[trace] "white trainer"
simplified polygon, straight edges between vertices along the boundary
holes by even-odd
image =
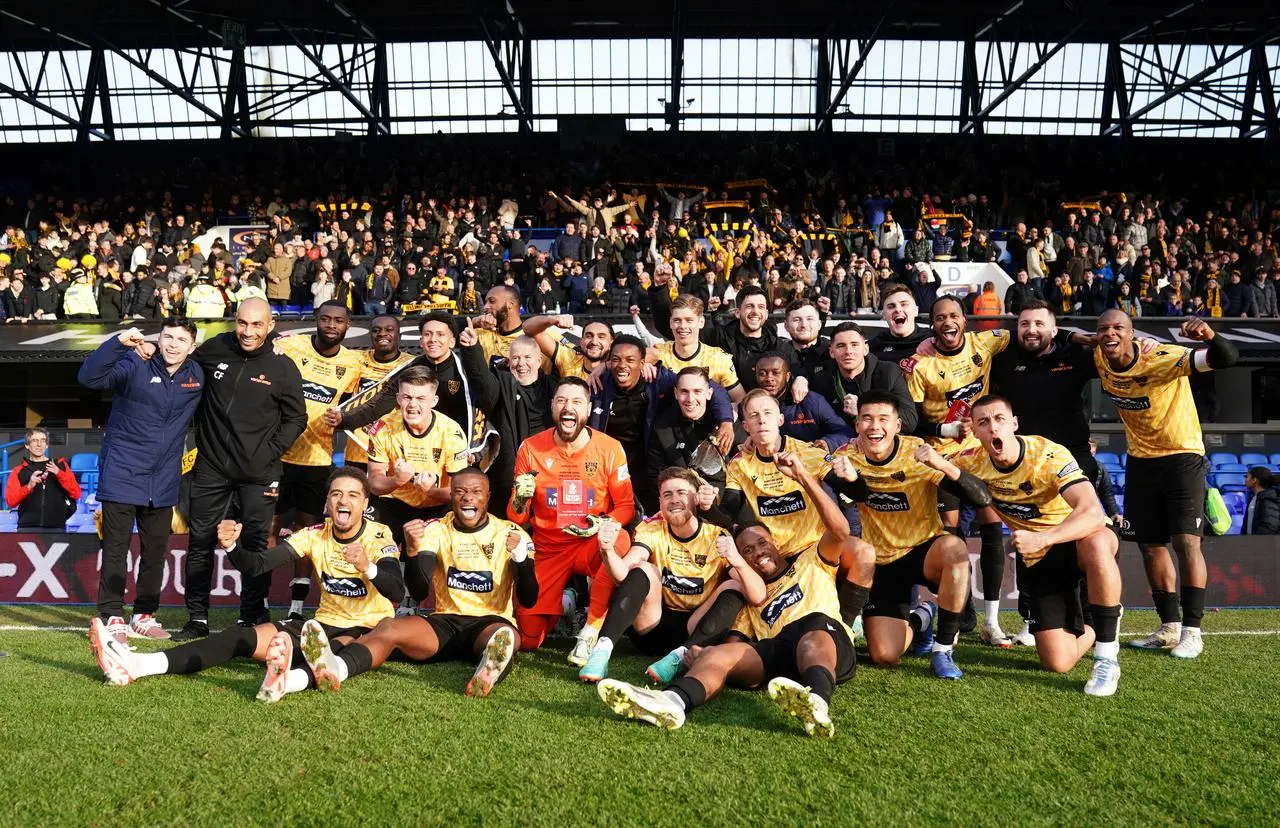
[[[105,623],[107,633],[116,641],[122,645],[127,645],[129,636],[129,627],[120,616],[111,616]]]
[[[1170,649],[1179,644],[1182,630],[1181,622],[1169,622],[1161,624],[1159,628],[1150,635],[1130,641],[1130,646],[1141,649]]]
[[[164,630],[159,621],[149,614],[133,615],[127,630],[127,636],[135,638],[158,640],[167,640],[171,639],[171,634]]]
[[[1203,640],[1200,628],[1182,627],[1178,643],[1171,649],[1170,654],[1176,658],[1187,659],[1193,659],[1199,656],[1203,650]]]
[[[602,701],[616,714],[622,717],[646,722],[667,730],[679,729],[685,723],[685,712],[682,706],[675,701],[664,691],[657,691],[635,686],[621,681],[605,678],[597,684],[597,692]]]

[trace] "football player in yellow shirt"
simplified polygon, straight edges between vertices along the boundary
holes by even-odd
[[[491,367],[506,358],[512,341],[524,332],[520,316],[520,292],[511,285],[501,284],[490,288],[486,294],[483,314],[473,320],[481,347]]]
[[[670,325],[674,341],[659,343],[649,349],[645,361],[651,364],[661,363],[675,374],[688,365],[706,368],[711,379],[726,389],[732,402],[736,404],[744,400],[745,392],[741,384],[731,355],[722,349],[700,342],[700,334],[706,323],[702,301],[696,297],[688,294],[680,294],[671,304]]]
[[[1111,530],[1094,488],[1068,449],[1043,437],[1016,435],[1018,422],[1007,399],[992,395],[978,400],[971,409],[975,432],[982,448],[963,452],[955,458],[956,465],[984,482],[992,494],[992,508],[1011,530],[1013,544],[1018,553],[1018,585],[1030,596],[1030,623],[1041,665],[1052,672],[1068,672],[1093,645],[1096,661],[1084,692],[1097,697],[1114,695],[1121,674],[1118,662],[1121,580],[1116,558],[1118,538]],[[1078,588],[1083,575],[1088,587],[1092,626],[1085,626]]]
[[[211,636],[156,653],[136,653],[107,634],[101,619],[94,617],[89,632],[90,646],[108,682],[123,686],[143,677],[164,674],[192,674],[237,658],[250,658],[268,665],[257,699],[269,703],[327,680],[315,659],[309,662],[303,656],[315,653],[309,642],[317,632],[342,647],[392,617],[406,590],[396,547],[388,527],[365,519],[370,494],[364,473],[354,468],[339,468],[331,473],[325,507],[329,516],[323,524],[300,530],[262,554],[245,559],[235,553],[242,525],[226,519],[217,526],[218,541],[245,576],[258,575],[298,559],[309,559],[321,584],[321,599],[315,618],[300,627],[296,622],[276,622],[247,627],[237,625]]]
[[[469,466],[469,448],[461,426],[434,409],[437,403],[437,377],[428,366],[411,366],[396,374],[398,410],[372,424],[369,451],[369,482],[374,495],[381,496],[376,505],[380,518],[393,528],[399,542],[403,525],[410,520],[430,517],[432,508],[449,501],[447,475]]]
[[[283,532],[286,536],[296,529],[316,523],[322,515],[329,477],[333,468],[334,429],[325,420],[325,411],[357,386],[362,357],[343,346],[350,324],[350,312],[342,302],[327,301],[315,309],[316,329],[312,336],[288,336],[278,338],[274,345],[297,365],[303,382],[303,393],[308,419],[307,427],[282,457],[282,470],[269,540],[271,544]],[[291,598],[289,618],[301,622],[304,602],[311,588],[310,573],[304,562],[299,562],[290,583]]]
[[[658,684],[670,683],[681,665],[687,649],[713,643],[725,633],[746,602],[757,604],[765,600],[765,587],[758,574],[744,563],[727,531],[697,517],[700,496],[709,506],[716,492],[688,468],[672,467],[658,475],[660,514],[640,523],[628,548],[625,537],[618,544],[620,525],[609,520],[596,535],[608,575],[616,584],[599,636],[578,678],[593,683],[606,677],[615,642],[627,632],[638,650],[644,655],[668,655],[648,668],[647,675]]]
[[[763,580],[767,594],[760,604],[743,609],[726,643],[696,650],[688,673],[674,681],[666,691],[653,691],[610,679],[601,680],[597,690],[602,700],[618,715],[639,719],[670,730],[683,726],[687,713],[716,695],[726,683],[745,688],[766,687],[771,698],[787,713],[799,719],[807,734],[827,738],[835,732],[827,709],[838,683],[851,679],[857,662],[850,631],[840,619],[843,608],[837,592],[836,573],[843,561],[853,560],[860,573],[861,599],[866,600],[876,553],[869,545],[851,535],[844,514],[799,456],[784,452],[776,458],[777,467],[802,487],[820,514],[825,530],[817,541],[794,557],[785,558],[766,525],[752,525],[740,531],[735,540],[738,552]]]
[[[582,327],[582,334],[575,345],[566,335],[575,325],[574,316],[567,314],[530,317],[523,322],[523,332],[537,341],[542,352],[551,362],[560,377],[573,376],[588,380],[596,367],[606,364],[613,341],[613,332],[610,326],[600,321],[586,321]]]
[[[413,355],[400,350],[401,330],[399,319],[391,314],[375,316],[370,323],[371,348],[364,352],[355,394],[359,395],[376,387],[388,376],[414,359]],[[367,470],[367,450],[354,439],[348,439],[345,444],[344,455],[344,465],[350,465]],[[369,439],[367,426],[362,429],[366,445]]]
[[[1170,650],[1178,658],[1196,658],[1204,648],[1201,633],[1207,572],[1201,549],[1206,469],[1202,432],[1188,376],[1229,367],[1239,358],[1235,347],[1200,318],[1186,319],[1180,332],[1186,339],[1209,344],[1200,350],[1167,343],[1149,350],[1134,343],[1133,324],[1127,314],[1112,309],[1099,316],[1094,357],[1104,392],[1112,399],[1124,425],[1127,447],[1125,515],[1143,552],[1146,571],[1161,624],[1155,633],[1130,643],[1141,648]],[[1168,547],[1171,540],[1178,557],[1182,582],[1180,622],[1179,597],[1175,592],[1178,577]]]
[[[341,682],[381,665],[396,650],[413,662],[432,662],[479,659],[475,672],[464,689],[467,696],[486,696],[508,673],[520,641],[515,625],[513,600],[526,608],[537,602],[539,587],[534,571],[532,541],[518,525],[488,513],[489,483],[487,476],[474,466],[455,473],[450,482],[451,512],[441,520],[411,522],[405,526],[408,586],[416,602],[433,593],[436,611],[428,616],[412,614],[384,621],[370,634],[332,654],[322,640],[316,659],[316,675],[322,687],[337,689]]]
[[[953,653],[969,588],[969,561],[965,541],[945,531],[937,511],[939,487],[979,508],[990,505],[990,495],[985,486],[972,475],[960,469],[918,438],[903,435],[895,396],[875,390],[858,397],[858,438],[837,451],[831,461],[834,476],[853,485],[839,489],[857,503],[862,525],[862,537],[876,549],[875,577],[864,613],[864,627],[871,659],[881,666],[896,666],[915,634],[918,654],[930,654],[935,675],[944,679],[960,679],[963,674],[954,663]],[[936,638],[930,635],[935,609],[930,602],[911,608],[913,587],[925,585],[938,595]]]

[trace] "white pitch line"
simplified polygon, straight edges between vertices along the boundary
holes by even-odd
[[[0,632],[87,632],[87,626],[43,626],[21,625],[0,625]],[[1202,636],[1275,636],[1280,635],[1280,629],[1275,630],[1238,630],[1216,631],[1203,631]],[[1133,632],[1120,634],[1120,638],[1132,638],[1148,635],[1145,633]],[[170,631],[176,631],[180,628],[170,628]],[[215,633],[222,630],[210,630]]]

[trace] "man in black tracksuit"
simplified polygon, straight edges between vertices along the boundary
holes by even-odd
[[[282,468],[280,458],[305,429],[307,418],[299,370],[291,359],[275,352],[270,342],[274,324],[267,301],[255,298],[242,302],[237,311],[235,332],[220,334],[205,342],[193,355],[205,372],[205,391],[195,417],[197,460],[192,471],[189,529],[189,549],[185,565],[185,598],[190,620],[174,638],[180,641],[208,635],[208,610],[217,526],[225,517],[234,495],[239,501],[239,521],[243,526],[240,542],[230,556],[233,563],[264,555]],[[239,624],[252,626],[270,619],[265,602],[270,575],[242,576]]]

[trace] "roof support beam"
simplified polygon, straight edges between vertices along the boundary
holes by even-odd
[[[321,57],[319,51],[305,44],[293,29],[278,20],[275,25],[296,45],[330,85],[347,99],[364,118],[369,126],[369,134],[373,136],[389,134],[389,129],[370,109],[368,105],[355,94],[349,85],[336,76],[332,70]]]

